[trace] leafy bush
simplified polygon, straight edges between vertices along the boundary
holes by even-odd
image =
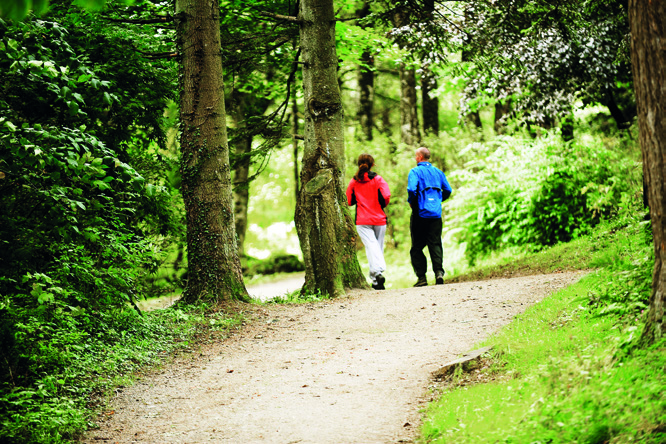
[[[145,275],[156,268],[164,236],[180,233],[180,221],[175,209],[176,194],[160,174],[159,145],[165,143],[161,116],[172,94],[173,76],[141,58],[126,41],[111,33],[102,37],[98,20],[64,2],[56,2],[49,19],[11,23],[0,20],[0,208],[0,362],[0,442],[56,442],[80,429],[87,423],[86,403],[90,395],[105,382],[98,377],[118,375],[155,356],[157,345],[181,330],[154,316],[141,317],[129,307],[143,287]]]
[[[467,245],[466,253],[471,264],[479,257],[508,246],[520,246],[535,250],[562,242],[567,242],[588,232],[604,218],[610,217],[629,204],[641,182],[639,169],[629,153],[620,149],[603,145],[600,140],[584,139],[566,145],[557,137],[552,136],[537,140],[522,140],[510,137],[500,137],[491,142],[472,144],[466,149],[476,151],[475,161],[467,163],[466,168],[450,175],[457,197],[448,206],[452,219],[449,225],[460,229],[459,239]]]
[[[42,443],[61,442],[74,438],[76,434],[90,425],[92,401],[121,378],[137,370],[140,366],[156,362],[168,352],[186,345],[200,319],[196,313],[175,309],[146,313],[142,316],[132,309],[121,308],[99,312],[71,307],[50,309],[41,316],[6,302],[0,308],[0,338],[3,342],[2,360],[11,364],[0,385],[0,442],[37,442]]]

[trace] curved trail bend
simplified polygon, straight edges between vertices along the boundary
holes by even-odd
[[[381,291],[353,291],[346,297],[309,305],[256,307],[252,322],[225,340],[205,348],[189,361],[175,364],[159,374],[144,378],[120,393],[110,402],[113,412],[100,421],[100,428],[89,432],[83,442],[162,443],[311,443],[316,444],[412,442],[419,432],[421,410],[430,399],[429,389],[431,372],[464,353],[545,296],[578,280],[585,273],[574,272]]]

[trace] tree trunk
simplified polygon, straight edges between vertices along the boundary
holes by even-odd
[[[250,162],[249,154],[252,148],[252,136],[248,134],[236,137],[233,144],[237,161],[235,162],[234,169],[233,197],[234,205],[234,219],[237,238],[239,256],[244,256],[244,242],[248,224],[247,219],[249,196],[249,186],[248,182]],[[233,96],[232,115],[234,126],[237,131],[242,132],[245,126],[246,112],[248,108],[246,94],[238,92]]]
[[[479,112],[480,111],[476,110],[471,112],[465,116],[465,120],[466,124],[472,124],[475,128],[480,129],[483,127]],[[470,60],[470,56],[469,51],[463,48],[461,58],[461,62],[466,62]]]
[[[465,121],[467,124],[471,123],[475,128],[482,129],[482,122],[480,118],[480,114],[478,110],[476,110],[471,112],[465,116]],[[472,15],[471,3],[465,3],[464,8],[464,24],[472,23],[473,24],[478,18]],[[461,55],[461,61],[466,62],[470,61],[471,57],[467,44],[463,44],[463,47]],[[465,32],[465,42],[469,42],[470,36]]]
[[[374,57],[371,47],[367,47],[361,54],[358,79],[359,95],[359,109],[357,115],[361,130],[365,141],[373,141],[374,119],[374,83],[375,79],[374,66]],[[356,14],[359,18],[367,17],[371,12],[369,1],[365,1],[361,9],[358,10]]]
[[[510,99],[505,99],[505,103],[499,102],[495,102],[494,128],[495,133],[499,135],[505,133],[506,129],[506,117],[511,111],[511,103]]]
[[[345,166],[343,128],[343,111],[337,79],[337,56],[335,48],[335,25],[333,0],[300,0],[300,37],[303,59],[304,112],[305,116],[303,165],[301,175],[301,188],[296,206],[295,221],[306,269],[304,292],[314,293],[318,291],[333,297],[345,294],[345,287],[366,288],[367,284],[358,263],[355,245],[356,229],[348,210],[343,186]]]
[[[215,301],[247,298],[237,248],[232,209],[230,167],[226,131],[220,38],[219,3],[202,0],[177,0],[175,6],[178,40],[181,57],[181,104],[180,108],[181,130],[181,161],[182,189],[187,221],[188,265],[188,278],[183,300],[192,303],[203,300]]]
[[[421,78],[422,98],[422,109],[424,133],[437,136],[439,133],[439,102],[438,97],[434,95],[434,92],[437,88],[437,81],[436,77],[431,70],[429,66],[424,66]]]
[[[374,66],[374,58],[369,50],[365,50],[361,55],[358,84],[359,88],[360,98],[358,117],[362,132],[366,141],[372,141],[373,137],[374,117],[373,118],[374,96],[374,72],[372,69]]]
[[[417,105],[416,80],[416,72],[414,68],[410,68],[406,63],[402,62],[399,67],[400,91],[401,91],[400,108],[401,124],[400,122],[401,141],[409,146],[414,146],[420,143],[421,137],[419,126]],[[406,12],[402,11],[397,11],[393,17],[393,24],[395,28],[400,28],[409,24],[410,19]]]
[[[421,78],[422,100],[423,129],[425,134],[431,134],[437,136],[439,133],[439,98],[433,94],[437,88],[437,78],[433,73],[428,62],[424,62]],[[428,20],[434,20],[435,0],[424,0],[423,7],[427,14]]]
[[[631,29],[631,49],[632,67],[638,114],[639,133],[643,162],[643,173],[646,180],[655,252],[655,261],[650,306],[642,339],[645,344],[653,343],[663,336],[664,293],[666,289],[666,222],[665,218],[666,202],[666,53],[664,45],[666,41],[666,2],[662,0],[629,0],[629,18]]]
[[[292,106],[292,120],[293,140],[292,144],[293,154],[294,167],[293,171],[294,173],[294,180],[295,202],[299,201],[298,200],[300,187],[299,189],[299,146],[297,137],[299,130],[299,112],[297,98],[295,91],[293,95]]]
[[[403,63],[399,68],[400,72],[401,98],[400,106],[401,120],[401,141],[409,146],[415,146],[420,143],[421,139],[418,117],[417,106],[416,81],[416,76],[415,69],[409,68]]]

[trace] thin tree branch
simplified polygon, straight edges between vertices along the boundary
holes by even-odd
[[[136,51],[143,55],[147,58],[152,60],[163,59],[174,58],[179,56],[178,52],[171,51],[155,53],[141,51],[139,50]]]
[[[118,19],[108,18],[105,20],[117,23],[140,24],[150,24],[165,23],[174,22],[174,17],[170,16],[161,16],[153,18],[147,19]]]
[[[299,23],[303,22],[298,17],[282,15],[268,12],[260,12],[259,15],[262,16],[272,18],[279,20],[281,20],[293,23]]]

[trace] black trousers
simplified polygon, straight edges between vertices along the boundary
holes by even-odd
[[[410,229],[412,244],[410,251],[411,262],[415,273],[418,277],[425,277],[427,269],[427,260],[423,250],[427,245],[434,273],[444,272],[443,265],[443,253],[441,237],[442,229],[442,218],[420,218],[416,212],[412,212],[410,223]]]

